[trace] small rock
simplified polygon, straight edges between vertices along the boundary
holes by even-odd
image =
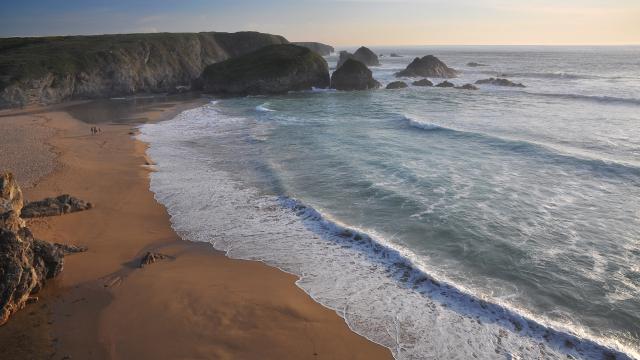
[[[507,79],[501,78],[488,78],[490,79],[485,79],[476,81],[475,84],[487,84],[497,86],[514,87],[518,87],[523,88],[526,86],[520,83],[515,83]]]
[[[430,80],[426,79],[420,79],[422,80],[415,81],[411,84],[414,86],[430,87],[434,85],[433,84]]]
[[[148,252],[141,258],[139,267],[142,268],[147,265],[149,265],[161,260],[169,259],[171,257],[169,256],[164,254],[152,252]]]
[[[469,90],[479,90],[477,89],[479,88],[472,84],[466,84],[464,85],[459,87],[455,87],[458,89]]]
[[[61,195],[55,198],[47,198],[43,200],[28,203],[23,207],[21,215],[22,218],[32,218],[39,217],[54,216],[76,212],[87,210],[92,208],[93,206],[90,202],[86,202],[66,194],[65,195]]]
[[[389,83],[386,87],[386,89],[396,89],[407,88],[408,86],[405,82],[401,81],[396,81]]]
[[[414,77],[412,76],[430,77],[451,78],[457,76],[457,71],[449,67],[443,62],[433,55],[428,55],[421,58],[416,58],[403,70],[395,74],[398,77]]]
[[[61,250],[65,254],[71,254],[76,253],[85,252],[89,249],[87,247],[70,244],[65,244],[55,243],[54,245]]]
[[[452,88],[456,86],[452,83],[448,81],[444,81],[436,85],[436,87],[447,88]]]
[[[480,63],[474,62],[470,62],[466,64],[468,65],[466,66],[471,67],[481,67],[488,66],[488,65]]]

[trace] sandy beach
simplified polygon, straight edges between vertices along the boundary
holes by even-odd
[[[28,222],[36,237],[53,242],[88,246],[88,252],[66,256],[63,274],[47,284],[37,303],[29,305],[0,328],[0,346],[6,359],[171,359],[175,358],[194,359],[386,359],[391,358],[390,351],[354,333],[336,313],[319,305],[295,285],[296,277],[261,263],[229,259],[206,244],[191,243],[180,239],[171,228],[169,218],[163,206],[157,203],[149,189],[150,160],[145,156],[145,144],[134,139],[136,122],[168,119],[182,110],[203,103],[203,99],[143,103],[117,111],[118,101],[83,103],[53,107],[0,112],[1,166],[15,173],[29,201],[67,193],[93,203],[94,209],[60,217],[35,219]],[[169,259],[140,268],[139,260],[148,250],[168,255]],[[90,133],[90,126],[99,126],[103,132],[95,136]]]

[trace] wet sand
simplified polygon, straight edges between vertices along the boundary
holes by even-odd
[[[258,262],[229,259],[207,245],[182,241],[173,231],[165,208],[157,203],[150,192],[145,144],[132,138],[136,121],[159,121],[204,101],[196,99],[147,104],[132,108],[129,113],[94,116],[91,124],[74,119],[91,113],[91,103],[78,104],[82,110],[58,107],[15,115],[0,113],[0,122],[12,122],[21,126],[43,126],[52,131],[43,146],[33,152],[52,151],[57,156],[54,170],[24,191],[28,201],[66,193],[93,202],[95,209],[58,217],[31,220],[29,225],[37,237],[50,241],[88,246],[88,252],[66,256],[62,275],[48,283],[38,303],[26,307],[0,329],[0,347],[7,358],[129,359],[213,358],[221,359],[391,359],[389,350],[352,332],[340,316],[316,303],[294,284],[296,277]],[[139,269],[139,260],[148,250],[169,254],[169,258]],[[100,126],[102,133],[93,137],[89,130],[91,126]]]

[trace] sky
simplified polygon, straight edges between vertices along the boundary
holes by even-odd
[[[208,0],[11,0],[0,0],[0,37],[148,32],[170,32],[233,31],[252,30],[282,35],[291,41],[318,41],[336,46],[431,45],[613,45],[640,44],[640,0],[296,0]]]

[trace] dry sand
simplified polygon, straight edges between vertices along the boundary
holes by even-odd
[[[37,181],[41,173],[20,168],[32,158],[51,156],[50,149],[57,154],[58,167],[24,192],[28,200],[68,193],[93,203],[95,209],[58,217],[32,220],[28,223],[37,237],[50,241],[88,246],[89,252],[66,256],[63,274],[48,284],[37,303],[26,307],[0,329],[1,358],[16,359],[103,359],[373,359],[392,358],[388,350],[350,331],[344,320],[334,312],[316,303],[294,284],[296,277],[261,263],[229,259],[206,244],[196,244],[179,239],[172,229],[165,208],[157,203],[149,189],[148,170],[145,166],[145,144],[131,138],[132,125],[124,121],[116,124],[100,123],[102,134],[95,136],[90,135],[90,125],[77,120],[62,108],[58,107],[14,116],[0,116],[0,142],[6,135],[17,136],[36,128],[44,132],[38,146],[29,145],[24,160],[11,162],[4,158],[0,164],[12,167],[22,181]],[[169,117],[201,100],[139,106],[135,113],[128,114],[126,118],[154,121]],[[139,269],[139,259],[147,251],[157,251],[173,257]],[[82,111],[91,115],[91,104],[83,104]],[[15,149],[24,148],[20,141],[13,139]],[[54,168],[42,168],[43,174]]]

